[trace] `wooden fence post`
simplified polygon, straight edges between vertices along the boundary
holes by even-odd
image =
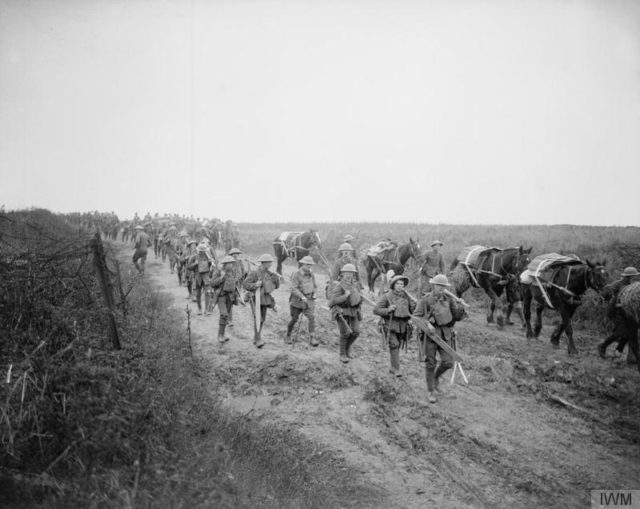
[[[121,347],[115,316],[115,310],[112,285],[107,271],[105,255],[99,231],[95,235],[91,240],[90,244],[93,251],[93,262],[106,306],[108,311],[107,315],[109,336],[114,349],[119,350]]]

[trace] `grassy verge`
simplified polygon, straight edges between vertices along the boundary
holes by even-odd
[[[0,507],[371,507],[379,494],[361,484],[340,458],[321,450],[292,429],[270,426],[222,410],[204,368],[190,356],[181,314],[171,309],[169,298],[151,288],[146,280],[137,280],[128,298],[128,320],[118,317],[123,349],[115,352],[107,345],[97,289],[89,266],[79,253],[77,262],[62,261],[60,267],[73,266],[57,285],[33,287],[19,283],[1,296],[3,326],[0,359],[6,378],[0,389],[2,408],[0,427]],[[8,274],[25,263],[15,264],[13,259],[5,268]],[[24,295],[37,304],[24,311]],[[81,284],[71,285],[73,274],[82,274]],[[49,275],[44,271],[42,281],[49,281]]]

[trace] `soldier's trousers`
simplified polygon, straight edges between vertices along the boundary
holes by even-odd
[[[310,334],[313,334],[315,331],[315,319],[314,310],[313,306],[308,306],[304,309],[292,306],[290,306],[291,319],[287,327],[287,336],[291,336],[294,327],[300,317],[301,314],[307,318],[308,322],[308,329]]]
[[[442,349],[439,345],[429,338],[427,337],[425,344],[425,371],[428,390],[430,393],[434,390],[437,379],[449,369],[453,367],[453,360],[450,354]],[[437,367],[436,355],[439,351],[440,357],[440,363]],[[436,329],[436,333],[442,338],[442,334],[440,334],[440,330]]]
[[[226,327],[230,320],[233,306],[230,294],[223,291],[219,296],[217,301],[220,315],[219,318],[219,330],[218,335],[223,336],[225,332]]]
[[[350,353],[350,348],[358,337],[360,333],[360,322],[356,316],[343,316],[344,320],[351,330],[350,332],[341,319],[337,319],[340,335],[340,355],[348,356]]]
[[[142,274],[144,274],[146,257],[147,257],[147,251],[136,250],[134,253],[133,258],[133,262],[138,271]],[[140,264],[138,264],[138,260],[140,260]]]

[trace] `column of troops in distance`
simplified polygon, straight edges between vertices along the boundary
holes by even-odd
[[[617,281],[607,284],[608,274],[603,264],[551,253],[530,259],[531,248],[516,247],[504,249],[482,246],[467,246],[453,262],[447,276],[440,240],[432,241],[430,251],[422,254],[418,242],[412,239],[403,246],[387,238],[369,249],[359,265],[351,236],[346,235],[333,264],[322,253],[318,232],[285,232],[273,241],[276,258],[266,252],[254,262],[242,257],[236,228],[229,220],[225,223],[207,222],[179,230],[173,221],[162,225],[149,221],[145,224],[131,224],[127,233],[135,246],[133,262],[142,274],[147,251],[152,245],[156,257],[169,260],[170,271],[177,274],[179,285],[186,285],[188,297],[197,303],[198,314],[209,315],[217,305],[220,313],[218,336],[219,343],[228,342],[227,328],[233,327],[233,306],[250,304],[254,321],[254,344],[258,349],[265,345],[261,333],[269,310],[277,306],[272,293],[279,288],[282,278],[282,261],[290,256],[298,261],[298,268],[291,277],[290,318],[284,341],[290,345],[296,325],[299,331],[301,314],[307,318],[310,346],[319,345],[315,332],[315,308],[319,291],[313,268],[316,264],[312,252],[329,277],[324,293],[332,318],[337,323],[340,339],[339,361],[346,363],[354,356],[352,346],[359,336],[363,302],[373,306],[373,314],[381,317],[379,325],[383,346],[389,350],[391,375],[401,377],[399,354],[406,346],[416,327],[420,358],[424,361],[429,402],[435,402],[440,377],[461,359],[456,350],[455,323],[464,318],[468,306],[460,296],[472,286],[484,289],[491,300],[486,321],[493,322],[496,311],[498,327],[511,323],[511,313],[516,310],[529,337],[538,336],[541,329],[541,315],[545,306],[558,311],[563,319],[551,335],[551,343],[557,347],[562,333],[567,334],[569,355],[576,352],[570,320],[587,288],[598,290],[607,303],[607,313],[613,323],[613,332],[598,347],[599,356],[606,357],[606,348],[615,341],[620,354],[626,344],[638,360],[637,332],[640,313],[640,273],[633,267],[625,267]],[[409,292],[410,278],[402,273],[410,257],[417,263],[417,296]],[[360,264],[372,295],[377,276],[382,275],[384,281],[376,303],[365,296]],[[531,303],[536,303],[536,324],[531,329]],[[221,260],[217,259],[215,247],[222,247],[226,254]],[[278,272],[270,271],[276,261]],[[129,240],[122,229],[122,241]],[[507,302],[503,309],[502,294]]]

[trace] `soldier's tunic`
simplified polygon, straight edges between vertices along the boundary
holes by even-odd
[[[432,291],[421,298],[416,307],[414,315],[418,317],[424,317],[435,327],[435,333],[444,341],[450,344],[455,322],[461,318],[464,312],[461,306],[450,296],[443,294],[436,296]],[[425,340],[425,359],[426,379],[429,392],[433,391],[436,385],[436,380],[453,365],[451,356],[427,336]],[[436,355],[439,351],[441,361],[436,370]],[[420,335],[425,335],[421,331]]]
[[[217,295],[217,303],[220,315],[219,320],[219,337],[224,336],[225,329],[229,321],[233,306],[237,303],[237,294],[236,289],[239,281],[232,270],[226,271],[216,270],[213,275],[211,285],[216,291]]]
[[[214,265],[205,251],[198,251],[192,264],[191,267],[195,274],[195,282],[197,305],[199,311],[202,311],[201,300],[202,291],[205,290],[205,309],[209,303],[209,297],[210,299],[209,290],[211,281],[210,276],[210,272],[213,266]]]
[[[289,298],[291,318],[287,328],[287,337],[291,336],[292,330],[302,313],[308,320],[308,329],[310,334],[315,333],[315,301],[317,286],[315,276],[312,271],[306,272],[299,270],[294,272],[291,278],[291,294]],[[305,296],[306,301],[302,300]]]
[[[258,288],[255,284],[259,281],[263,282],[260,288],[261,296],[261,320],[260,327],[265,321],[268,308],[275,308],[275,300],[271,294],[275,289],[279,288],[280,284],[279,275],[271,272],[261,267],[249,273],[245,279],[243,285],[244,289],[254,294]]]
[[[132,258],[134,264],[140,273],[144,273],[145,263],[147,256],[148,247],[152,244],[149,235],[145,231],[141,230],[137,234],[135,242],[135,250]],[[140,265],[138,264],[138,260],[140,260]]]
[[[388,331],[388,346],[390,354],[391,370],[398,376],[400,376],[399,350],[401,346],[406,344],[409,339],[410,329],[409,320],[415,308],[415,304],[408,296],[404,290],[390,290],[380,297],[373,311],[375,315],[380,316],[384,318],[384,325],[382,331],[386,337]],[[396,306],[392,313],[390,306]]]
[[[336,320],[338,324],[340,335],[340,355],[349,357],[351,347],[360,334],[361,308],[362,299],[359,285],[355,280],[352,284],[343,280],[333,285],[330,290],[328,304],[331,309],[332,318]],[[347,291],[351,292],[347,297],[346,293]]]

